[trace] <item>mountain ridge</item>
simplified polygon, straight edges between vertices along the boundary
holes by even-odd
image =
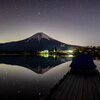
[[[52,48],[56,48],[55,47],[61,50],[64,50],[70,48],[76,48],[74,47],[79,48],[80,46],[71,45],[64,43],[52,38],[44,33],[43,32],[39,32],[35,34],[28,38],[22,40],[10,42],[2,43],[0,43],[0,51],[27,51],[40,50],[44,50]]]

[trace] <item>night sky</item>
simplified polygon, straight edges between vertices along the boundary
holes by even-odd
[[[60,41],[64,42],[68,44],[83,45],[81,46],[93,45],[100,46],[100,0],[0,0],[0,43],[2,43],[10,41],[15,41],[27,38],[38,32],[43,32],[52,37]]]

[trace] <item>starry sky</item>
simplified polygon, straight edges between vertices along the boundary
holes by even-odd
[[[27,38],[38,32],[43,32],[52,37],[56,39],[65,43],[70,44],[85,46],[90,45],[100,46],[100,0],[0,0],[0,43],[8,42],[11,41],[15,41]]]

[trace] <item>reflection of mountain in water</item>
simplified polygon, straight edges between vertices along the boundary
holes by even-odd
[[[71,58],[60,57],[58,58],[52,59],[54,58],[46,58],[38,56],[31,56],[25,57],[27,56],[17,56],[15,57],[0,57],[0,63],[7,64],[15,65],[22,66],[28,68],[37,73],[40,73],[41,74],[51,69],[51,68],[56,66],[67,61],[71,60]]]

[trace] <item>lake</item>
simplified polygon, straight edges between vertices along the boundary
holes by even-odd
[[[72,58],[71,54],[69,57],[62,57],[64,56],[58,57],[51,57],[33,56],[18,56],[0,57],[0,96],[6,97],[10,99],[17,100],[21,98],[27,97],[32,99],[41,100],[41,98],[45,97],[53,87],[53,86],[57,84],[70,69],[70,66],[69,68]],[[100,61],[98,60],[96,60],[94,61],[97,66],[97,68],[100,72]]]

